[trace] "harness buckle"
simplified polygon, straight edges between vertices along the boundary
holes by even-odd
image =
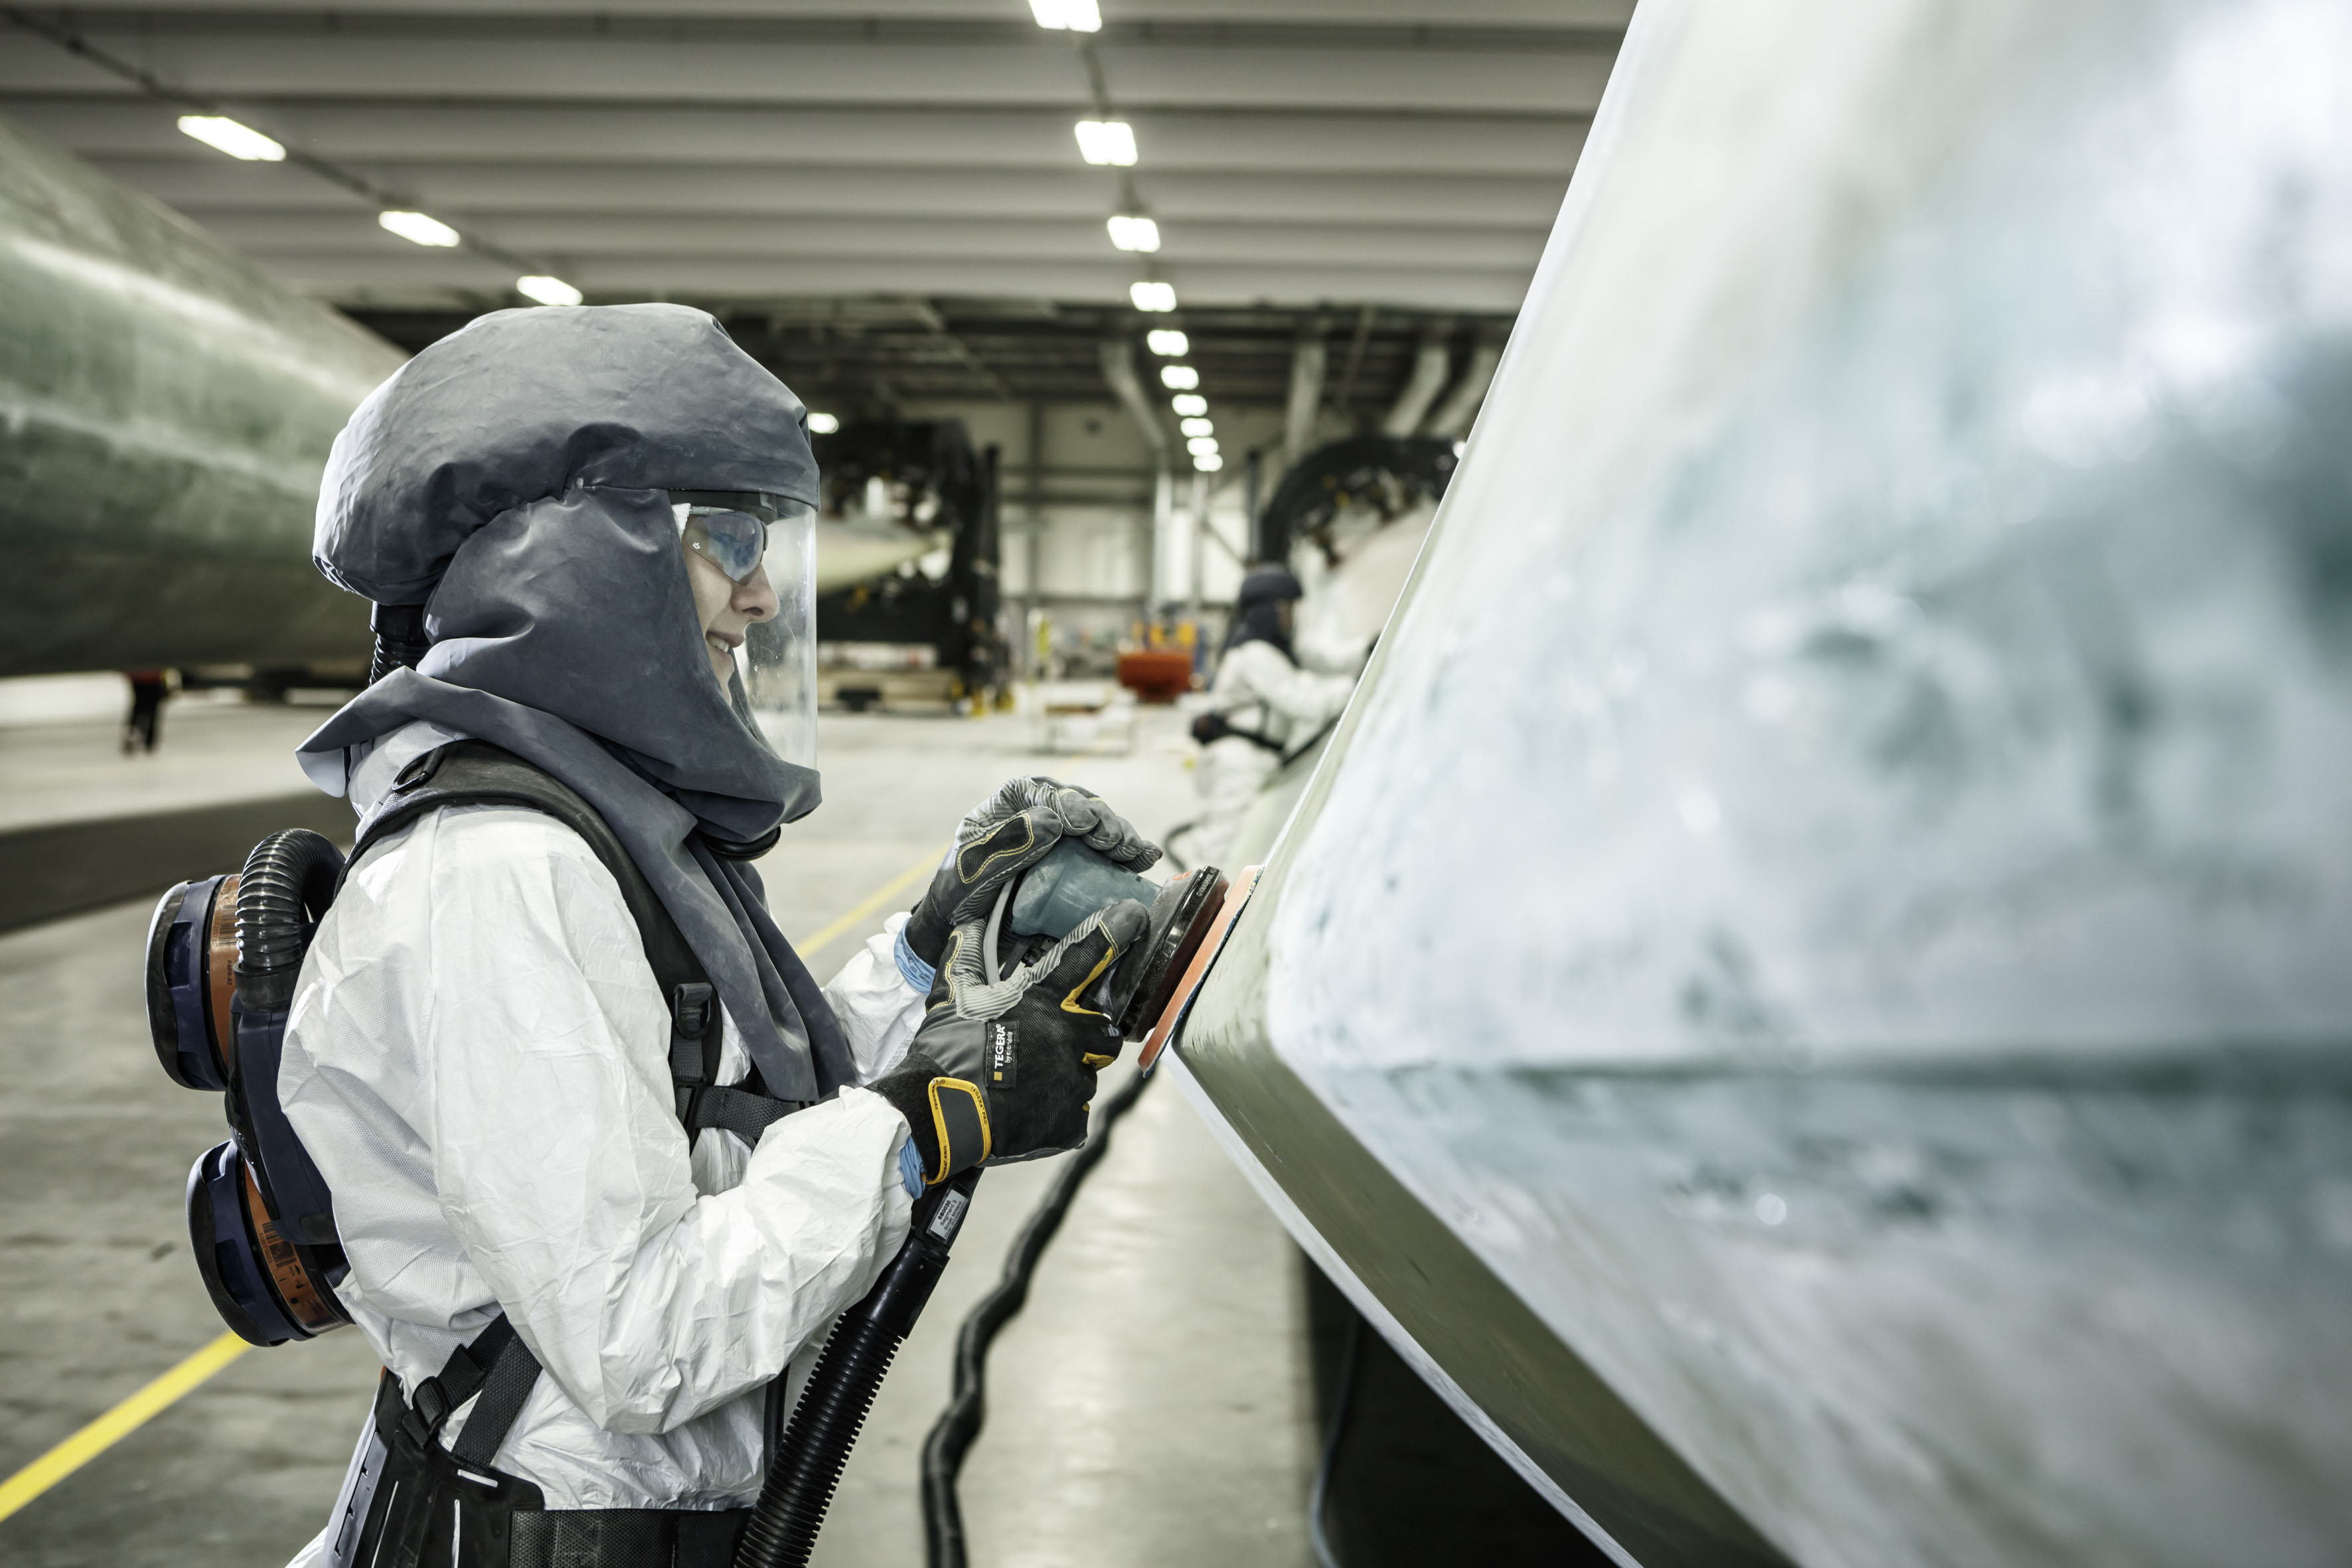
[[[714,1005],[715,990],[708,983],[682,984],[675,988],[672,1007],[675,1031],[688,1039],[699,1039],[706,1034],[710,1025]]]
[[[436,1377],[428,1377],[420,1383],[410,1404],[409,1416],[422,1422],[424,1429],[422,1435],[411,1430],[422,1441],[436,1433],[454,1407]]]

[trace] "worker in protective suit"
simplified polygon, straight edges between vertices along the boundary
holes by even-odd
[[[1345,707],[1356,677],[1303,669],[1291,644],[1301,586],[1294,574],[1280,565],[1259,565],[1246,574],[1238,591],[1234,617],[1211,688],[1211,707],[1194,725],[1194,735],[1205,744],[1200,780],[1205,809],[1185,848],[1195,864],[1226,865],[1241,820],[1288,748],[1307,741]]]
[[[1067,1001],[1145,925],[1139,904],[1108,910],[1007,984],[1023,1056],[1018,1081],[982,1085],[954,1007],[926,1022],[931,969],[901,938],[904,915],[820,986],[772,921],[751,858],[817,804],[810,648],[814,469],[801,403],[698,310],[649,305],[492,314],[425,350],[369,398],[337,441],[320,493],[316,558],[331,579],[386,606],[423,606],[423,657],[384,674],[303,744],[305,771],[368,817],[464,744],[490,746],[555,779],[593,806],[692,952],[719,1043],[709,1089],[686,1093],[677,1074],[688,987],[665,997],[622,887],[576,831],[538,809],[493,803],[443,806],[388,833],[357,857],[302,965],[278,1080],[280,1103],[328,1184],[348,1269],[335,1291],[389,1371],[335,1518],[297,1563],[415,1561],[468,1568],[727,1563],[774,1440],[830,1320],[866,1292],[905,1238],[913,1194],[971,1163],[1044,1153],[1081,1141],[1095,1073],[1118,1048],[1104,1018]],[[1070,833],[1139,870],[1157,854],[1098,799],[1047,780],[1017,780],[965,820],[948,864],[971,870],[926,893],[915,925],[942,931]]]

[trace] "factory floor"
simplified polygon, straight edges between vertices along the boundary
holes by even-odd
[[[961,1493],[973,1563],[1297,1565],[1309,1561],[1302,1510],[1315,1449],[1303,1281],[1294,1247],[1220,1152],[1173,1084],[1155,1084],[1118,1130],[991,1358],[988,1426],[970,1456]],[[144,897],[0,934],[0,1479],[12,1476],[221,1332],[189,1258],[181,1197],[187,1164],[222,1134],[216,1100],[172,1086],[153,1060],[138,983],[145,921],[160,884]],[[0,1561],[27,1568],[247,1568],[281,1563],[325,1521],[377,1373],[368,1345],[350,1330],[308,1343],[246,1352],[0,1523]],[[826,801],[761,866],[786,932],[814,935],[938,852],[960,814],[1008,774],[1041,771],[1095,788],[1154,833],[1190,813],[1192,796],[1173,715],[1148,713],[1130,755],[1042,757],[1028,721],[828,716],[821,738]],[[301,787],[286,754],[322,711],[180,701],[155,755],[121,756],[111,720],[0,727],[0,832],[268,798]],[[971,1302],[994,1283],[1007,1247],[1058,1167],[1040,1162],[989,1173],[941,1289],[890,1376],[850,1465],[815,1558],[823,1565],[921,1563],[917,1455],[948,1394],[954,1331]],[[911,886],[804,955],[824,974],[913,895]]]
[[[141,994],[142,943],[152,902],[172,879],[232,867],[259,833],[294,820],[348,833],[346,808],[307,789],[289,754],[325,710],[183,700],[168,708],[159,752],[122,756],[105,682],[79,717],[9,710],[29,683],[0,683],[0,1563],[35,1568],[276,1568],[320,1528],[336,1494],[378,1370],[357,1331],[237,1356],[10,1513],[11,1479],[221,1336],[190,1257],[181,1194],[190,1162],[223,1136],[217,1099],[175,1089],[153,1059]],[[970,1455],[960,1495],[974,1568],[1304,1568],[1312,1562],[1305,1512],[1348,1313],[1230,1164],[1173,1080],[1149,1088],[1078,1196],[990,1359],[986,1427]],[[826,802],[761,864],[773,910],[817,973],[828,973],[914,893],[961,814],[1006,776],[1041,771],[1096,789],[1155,837],[1195,809],[1176,715],[1147,710],[1125,755],[1041,755],[1031,720],[828,715],[820,731]],[[1367,1334],[1329,1521],[1345,1568],[1597,1561],[1372,1335]],[[917,1460],[948,1395],[955,1332],[1061,1165],[1042,1161],[988,1173],[942,1285],[881,1392],[814,1554],[824,1568],[917,1568],[924,1555]]]

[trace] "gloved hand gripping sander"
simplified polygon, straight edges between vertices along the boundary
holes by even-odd
[[[981,1172],[974,1166],[929,1189],[917,1202],[908,1242],[866,1297],[842,1315],[816,1364],[773,1458],[757,1507],[738,1547],[735,1568],[799,1568],[807,1563],[850,1449],[900,1343],[911,1330],[942,1272]],[[985,920],[982,955],[991,978],[1060,941],[1097,911],[1131,898],[1149,906],[1146,939],[1117,959],[1088,996],[1130,1041],[1167,1036],[1161,1012],[1188,999],[1175,994],[1219,924],[1229,886],[1218,869],[1203,867],[1159,886],[1118,866],[1077,841],[1067,838],[1003,890]]]
[[[1228,890],[1228,880],[1214,868],[1201,868],[1158,885],[1108,860],[1076,840],[1066,839],[1006,889],[988,919],[986,963],[999,970],[1066,935],[1095,912],[1129,899],[1147,905],[1150,918],[1145,940],[1118,958],[1091,995],[1128,1042],[1144,1040],[1216,920]]]

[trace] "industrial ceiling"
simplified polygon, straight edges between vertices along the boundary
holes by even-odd
[[[509,302],[522,274],[558,278],[594,300],[673,299],[706,305],[799,353],[827,345],[841,379],[904,397],[1100,395],[1099,339],[1138,326],[1133,284],[1171,284],[1181,324],[1201,345],[1204,382],[1228,400],[1280,403],[1298,336],[1329,334],[1331,381],[1349,361],[1367,400],[1391,395],[1409,374],[1416,342],[1451,331],[1461,359],[1516,310],[1562,195],[1632,7],[1622,0],[1100,0],[1098,30],[1048,26],[1072,0],[612,0],[593,9],[540,0],[359,0],[330,10],[258,0],[235,6],[148,0],[136,6],[13,7],[0,58],[0,110],[166,202],[274,272],[404,337]],[[180,132],[187,113],[227,115],[283,144],[281,162],[240,162]],[[1075,133],[1080,120],[1130,126],[1134,164],[1090,166]],[[380,226],[383,208],[420,212],[457,231],[457,246],[416,245]],[[1157,250],[1116,249],[1109,219],[1150,217]]]

